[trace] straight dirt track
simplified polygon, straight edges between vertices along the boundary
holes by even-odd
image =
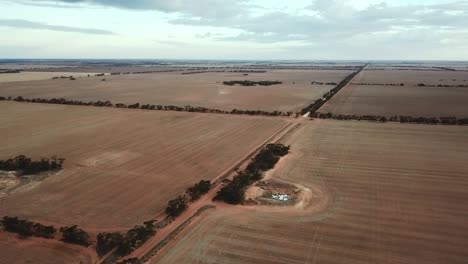
[[[253,208],[233,207],[219,208],[209,214],[156,263],[420,263],[466,263],[468,239],[468,213],[463,202],[468,199],[467,165],[464,158],[468,155],[468,128],[419,125],[385,124],[351,121],[346,122],[323,120],[315,120],[299,129],[291,136],[284,139],[284,143],[292,145],[292,152],[286,164],[274,172],[273,178],[305,186],[315,193],[309,207],[299,210],[270,210],[260,207]],[[328,200],[325,207],[316,208],[313,203],[321,203]]]
[[[282,118],[261,118],[242,116],[147,111],[124,109],[104,109],[100,108],[2,102],[0,106],[0,127],[2,131],[0,160],[21,154],[36,158],[58,155],[66,158],[65,170],[34,186],[26,186],[10,196],[1,197],[0,214],[24,217],[43,223],[49,223],[58,226],[76,224],[88,230],[122,230],[152,218],[164,209],[169,200],[182,193],[190,186],[202,179],[212,179],[216,177],[288,123]]]

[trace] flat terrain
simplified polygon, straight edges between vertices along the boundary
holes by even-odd
[[[45,80],[49,80],[55,77],[66,76],[72,76],[76,78],[83,77],[88,77],[88,75],[94,75],[97,73],[67,72],[21,72],[19,73],[4,73],[0,74],[0,83],[5,82],[21,82],[32,81]]]
[[[354,79],[352,83],[394,83],[398,84],[403,83],[408,86],[422,83],[436,85],[440,84],[445,85],[468,85],[468,71],[449,71],[437,70],[429,71],[407,70],[374,70],[370,71],[363,71]]]
[[[284,143],[292,145],[292,153],[273,174],[273,178],[304,186],[316,194],[308,207],[290,209],[218,205],[217,209],[212,211],[171,249],[153,263],[363,263],[371,264],[378,263],[465,263],[468,258],[468,213],[465,202],[468,198],[468,165],[465,160],[468,155],[468,127],[389,124],[380,124],[352,121],[315,120],[305,125],[289,137],[285,138]]]
[[[319,110],[323,113],[331,112],[335,114],[380,115],[384,116],[403,115],[408,115],[416,117],[468,117],[468,88],[450,87],[422,87],[414,86],[419,83],[423,83],[431,85],[436,85],[440,84],[445,85],[468,85],[468,81],[464,82],[463,80],[468,80],[468,72],[434,71],[364,71],[354,78],[353,83],[344,88]],[[358,83],[370,83],[377,84],[384,83],[405,84],[405,86],[356,85]]]
[[[29,218],[43,223],[76,224],[86,228],[127,228],[151,218],[163,210],[169,200],[182,193],[190,186],[202,179],[215,178],[288,123],[280,118],[258,118],[254,117],[137,110],[6,102],[0,102],[0,109],[0,160],[22,154],[35,158],[55,156],[66,157],[65,170],[40,182],[34,182],[15,190],[8,196],[0,197],[0,215],[9,215]]]
[[[138,74],[84,78],[74,80],[48,80],[28,82],[0,83],[0,96],[22,96],[28,98],[38,97],[43,98],[63,97],[65,98],[85,101],[110,100],[115,103],[136,103],[186,106],[186,105],[207,107],[225,110],[239,109],[275,111],[294,111],[302,109],[334,87],[333,85],[311,85],[311,81],[328,82],[339,82],[348,75],[351,71],[305,70],[276,70],[265,73],[249,73],[247,77],[240,73],[204,73],[196,74],[166,73]],[[240,86],[226,86],[221,82],[230,80],[271,80],[283,81],[282,85],[248,87]]]
[[[88,254],[87,250],[83,247],[63,243],[58,241],[33,238],[20,238],[15,234],[7,233],[0,230],[0,264],[29,264],[33,263],[48,264],[89,264],[94,263],[93,256]]]

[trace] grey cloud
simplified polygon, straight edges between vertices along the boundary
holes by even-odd
[[[43,30],[48,30],[66,32],[72,32],[88,34],[107,35],[113,35],[116,33],[109,31],[100,29],[86,28],[70,27],[68,26],[52,25],[36,22],[26,20],[14,19],[0,19],[0,26],[16,28],[34,29]]]

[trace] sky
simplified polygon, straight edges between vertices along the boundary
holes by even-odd
[[[68,58],[167,59],[314,60],[468,60],[468,1],[446,0],[302,0],[85,0],[0,0],[0,58]]]

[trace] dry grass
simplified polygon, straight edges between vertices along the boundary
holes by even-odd
[[[169,112],[161,112],[125,109],[104,109],[100,108],[2,102],[0,106],[0,129],[2,136],[0,140],[0,160],[21,154],[35,158],[48,157],[55,154],[66,158],[65,170],[58,175],[49,177],[38,185],[28,186],[7,197],[0,198],[3,205],[0,214],[24,217],[44,223],[75,224],[88,228],[127,228],[147,220],[163,210],[167,201],[184,192],[187,187],[202,179],[212,179],[220,174],[286,124],[283,119]]]
[[[468,215],[465,202],[468,198],[468,186],[466,158],[468,154],[467,127],[455,127],[370,123],[318,120],[310,123],[285,140],[286,144],[292,144],[292,154],[286,166],[276,171],[273,177],[293,183],[298,183],[312,189],[317,188],[330,197],[330,204],[321,210],[275,211],[270,212],[259,207],[254,210],[236,207],[220,208],[208,215],[157,263],[371,263],[466,263],[468,239]],[[320,202],[317,198],[312,204]]]
[[[310,81],[338,82],[350,73],[346,71],[300,71],[285,70],[281,71],[270,71],[266,73],[249,73],[248,77],[240,73],[210,73],[183,75],[179,73],[166,73],[144,74],[82,78],[74,81],[66,80],[49,80],[29,82],[5,83],[0,83],[0,96],[21,96],[29,98],[34,97],[45,98],[60,97],[85,101],[110,100],[114,102],[154,104],[183,106],[187,105],[208,107],[226,110],[238,109],[279,111],[294,111],[302,108],[319,98],[334,86],[312,86]],[[226,80],[274,80],[283,81],[283,85],[276,85],[267,87],[259,86],[254,87],[226,86],[221,83]],[[101,81],[104,77],[105,81]]]

